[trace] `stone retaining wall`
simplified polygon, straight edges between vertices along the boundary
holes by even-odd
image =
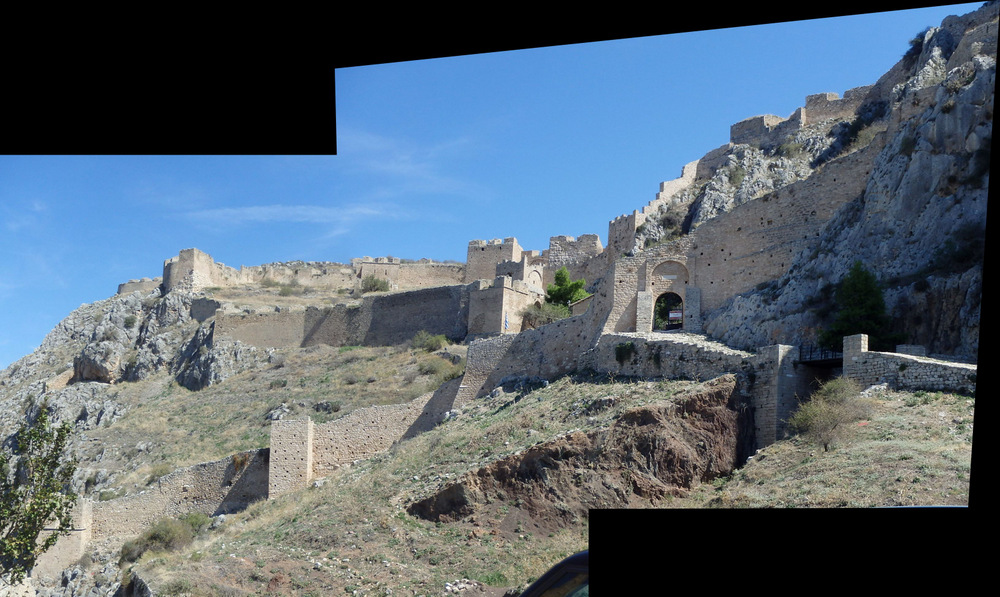
[[[894,389],[913,391],[940,391],[973,394],[976,389],[977,366],[972,364],[949,362],[906,354],[868,351],[868,335],[861,334],[844,338],[844,376],[856,380],[864,387],[885,383]]]

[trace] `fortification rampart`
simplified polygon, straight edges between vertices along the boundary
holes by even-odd
[[[395,443],[428,430],[437,425],[454,406],[456,394],[460,380],[456,379],[445,383],[437,390],[405,404],[375,406],[358,409],[336,420],[316,425],[309,419],[272,421],[270,447],[271,455],[268,482],[268,493],[271,498],[307,485],[312,479],[326,476],[343,466],[388,450]]]
[[[843,372],[844,376],[857,381],[864,387],[880,384],[886,384],[893,389],[914,391],[918,390],[956,392],[968,394],[974,393],[976,388],[977,366],[972,364],[948,362],[908,354],[868,351],[868,335],[861,334],[844,338],[843,349]]]
[[[119,286],[119,294],[161,286],[166,293],[175,288],[192,292],[212,287],[227,287],[239,285],[293,285],[331,290],[359,290],[362,279],[370,275],[388,281],[393,290],[407,290],[461,284],[465,276],[465,264],[436,262],[425,259],[411,261],[388,257],[354,259],[351,263],[290,261],[253,266],[241,266],[239,270],[214,261],[210,255],[194,248],[181,250],[178,255],[164,262],[163,277],[157,282],[135,279]]]
[[[688,265],[692,273],[692,284],[700,288],[702,294],[701,313],[718,308],[730,297],[780,277],[785,273],[799,252],[813,250],[823,228],[841,206],[860,196],[864,191],[874,155],[881,150],[883,142],[881,136],[864,149],[829,163],[810,177],[782,188],[764,197],[741,205],[707,222],[691,233],[692,248],[688,255]]]
[[[125,540],[133,538],[161,518],[178,516],[191,512],[201,512],[209,516],[241,510],[254,501],[266,498],[267,476],[269,457],[268,450],[264,449],[234,455],[218,461],[204,463],[174,471],[158,479],[142,492],[113,500],[94,503],[92,509],[92,541],[113,549]]]
[[[370,294],[353,304],[339,304],[327,307],[285,307],[256,309],[228,306],[216,312],[215,332],[218,336],[236,340],[259,347],[300,347],[322,344],[334,346],[353,345],[395,345],[410,339],[420,330],[435,334],[443,334],[452,340],[460,340],[467,335],[469,286],[444,286],[386,294]]]
[[[804,107],[797,108],[787,119],[774,115],[760,115],[751,117],[731,125],[730,140],[731,144],[748,144],[760,147],[780,145],[787,137],[796,133],[801,127],[832,119],[850,120],[854,118],[858,109],[865,101],[874,86],[865,86],[847,90],[842,99],[835,93],[820,93],[807,96]]]
[[[462,284],[465,277],[465,268],[464,264],[434,262],[426,259],[415,262],[408,262],[392,257],[382,257],[376,258],[364,257],[351,260],[355,279],[355,288],[360,288],[361,281],[370,276],[388,282],[392,290],[408,290],[431,287]]]
[[[607,251],[605,252],[607,264],[611,264],[616,260],[632,251],[634,247],[637,228],[645,223],[646,215],[636,209],[632,214],[624,214],[614,219],[609,222]]]
[[[569,236],[554,236],[550,238],[549,248],[542,253],[546,259],[546,266],[544,270],[543,288],[554,283],[555,272],[564,266],[568,271],[572,280],[584,279],[591,282],[602,276],[607,267],[607,260],[604,254],[604,248],[597,234],[584,234],[576,238]]]

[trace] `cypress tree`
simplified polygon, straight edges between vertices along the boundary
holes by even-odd
[[[819,344],[825,348],[837,351],[842,350],[843,337],[862,333],[868,335],[870,349],[878,351],[892,351],[902,335],[891,332],[891,321],[886,312],[882,291],[874,274],[865,269],[861,261],[855,261],[847,275],[841,280],[835,292],[835,301],[838,308],[834,323],[820,334]]]

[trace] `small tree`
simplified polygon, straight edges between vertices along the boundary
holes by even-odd
[[[890,332],[891,321],[886,313],[882,291],[874,274],[865,269],[860,261],[855,261],[851,269],[838,285],[835,292],[835,301],[838,308],[834,323],[820,334],[819,345],[832,350],[841,351],[844,337],[859,334],[867,334],[872,350],[890,350],[901,340],[901,335]]]
[[[554,278],[554,283],[548,286],[547,291],[546,302],[554,304],[567,305],[590,296],[584,289],[586,283],[585,279],[581,279],[571,282],[569,270],[565,266],[556,271]]]
[[[71,513],[77,497],[69,488],[77,463],[66,455],[71,426],[66,422],[54,429],[50,425],[47,407],[43,405],[33,425],[26,421],[17,433],[15,447],[0,449],[0,577],[13,584],[19,583],[34,566],[37,558],[54,545],[60,536],[68,533],[72,527]],[[49,523],[57,523],[57,529],[39,542],[39,536]]]
[[[851,427],[851,423],[865,418],[869,415],[872,405],[870,400],[860,396],[860,389],[857,383],[850,379],[841,377],[828,381],[806,401],[800,404],[799,408],[787,421],[790,429],[822,445],[826,452],[835,441],[842,438]]]
[[[565,305],[546,302],[540,305],[531,305],[523,309],[520,313],[524,325],[528,328],[536,328],[570,316],[571,314],[569,307]]]

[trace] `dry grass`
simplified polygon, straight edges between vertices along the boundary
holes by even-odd
[[[888,393],[875,400],[870,418],[855,423],[850,432],[828,453],[821,446],[799,437],[776,443],[759,452],[750,463],[713,487],[703,486],[691,496],[689,506],[769,508],[774,507],[873,507],[929,505],[967,505],[969,497],[974,400],[970,397],[944,393]]]
[[[310,416],[318,424],[347,415],[355,409],[373,405],[406,403],[436,388],[445,377],[461,374],[465,363],[453,364],[440,356],[404,347],[337,347],[319,346],[302,349],[287,349],[279,352],[274,364],[230,377],[224,383],[197,391],[186,390],[165,374],[140,382],[119,384],[113,399],[127,406],[127,411],[115,425],[91,431],[92,459],[101,455],[98,467],[123,471],[111,486],[96,486],[93,492],[112,491],[117,495],[143,489],[154,466],[173,469],[228,457],[232,453],[268,446],[270,430],[269,413],[284,406],[289,417]]]
[[[406,513],[407,505],[432,494],[461,475],[569,431],[607,427],[626,409],[665,399],[679,400],[702,385],[693,382],[563,378],[541,388],[474,401],[455,418],[386,452],[339,471],[319,485],[251,506],[181,551],[143,556],[135,570],[163,594],[220,595],[443,594],[445,584],[464,578],[478,581],[497,597],[508,587],[523,587],[564,556],[589,546],[589,521],[547,534],[534,534],[514,516],[520,512],[514,501],[492,504],[497,509],[452,523],[432,523]],[[798,436],[762,449],[743,469],[669,502],[671,508],[861,507],[927,504],[962,504],[967,503],[974,401],[952,394],[893,393],[875,398],[869,418],[857,423],[828,452]],[[236,450],[214,445],[217,437],[239,438],[242,433],[266,446],[265,426],[255,417],[228,417],[228,411],[261,414],[280,402],[302,404],[312,417],[311,400],[341,400],[342,412],[385,399],[386,391],[404,393],[421,378],[434,384],[433,376],[418,373],[423,359],[439,356],[402,348],[325,348],[287,352],[283,364],[240,376],[217,387],[193,393],[163,382],[157,393],[145,388],[145,404],[136,404],[129,421],[151,433],[162,423],[143,421],[143,414],[162,410],[173,420],[157,453],[179,461],[215,448],[221,457]],[[362,373],[374,375],[376,382],[347,379]],[[383,383],[383,393],[364,391]],[[273,380],[287,380],[283,386],[270,388]],[[136,478],[151,472],[143,467]]]

